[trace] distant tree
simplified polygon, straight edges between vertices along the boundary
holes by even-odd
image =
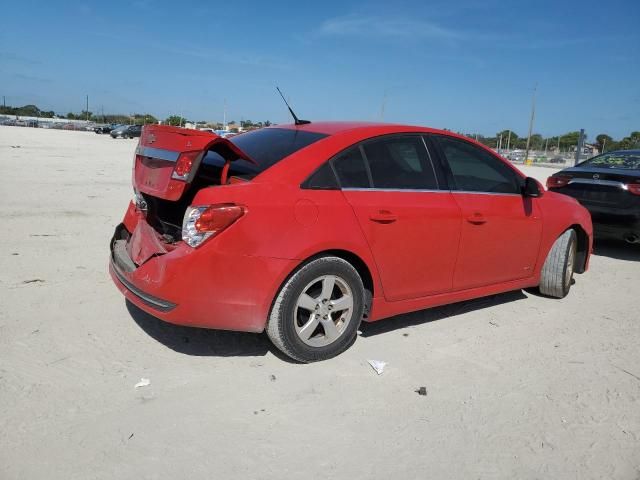
[[[600,134],[596,136],[596,142],[600,151],[603,152],[607,150],[612,150],[616,149],[616,143],[613,138],[606,134]]]
[[[165,119],[165,124],[175,126],[180,126],[187,122],[186,118],[176,115],[172,115]]]
[[[24,105],[26,106],[19,107],[15,110],[15,114],[21,116],[33,116],[37,117],[40,115],[40,111],[38,107],[34,105]]]
[[[263,122],[262,122],[265,127],[268,127],[273,124],[268,120],[267,120]]]
[[[636,149],[640,148],[640,132],[634,130],[628,137],[624,137],[618,144],[616,148],[625,150],[630,149]]]

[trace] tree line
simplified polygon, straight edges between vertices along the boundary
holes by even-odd
[[[557,136],[544,137],[540,134],[532,134],[529,148],[532,150],[542,150],[566,152],[574,150],[578,143],[580,132],[574,131]],[[527,142],[527,136],[521,137],[511,130],[504,130],[491,137],[489,137],[478,134],[463,134],[478,141],[491,148],[512,149],[525,149]],[[596,146],[600,152],[615,150],[635,149],[640,148],[640,131],[633,131],[627,136],[619,140],[615,140],[611,136],[602,133],[597,135],[594,141],[588,142],[586,132],[585,135],[585,142]]]
[[[22,116],[28,116],[46,118],[65,118],[71,120],[87,120],[100,123],[135,124],[157,124],[158,120],[154,115],[135,113],[131,115],[121,114],[99,114],[89,111],[82,111],[78,113],[70,112],[63,116],[56,115],[54,111],[42,111],[35,105],[25,105],[20,107],[0,106],[0,114]],[[531,135],[530,150],[571,151],[576,147],[580,135],[578,131],[572,131],[559,136],[545,137],[538,133]],[[504,130],[491,137],[478,134],[463,134],[492,148],[513,149],[526,149],[527,137],[521,137],[511,130]],[[633,131],[627,136],[617,140],[604,133],[598,134],[592,144],[596,145],[600,152],[613,150],[634,149],[640,148],[640,131]],[[187,123],[194,123],[198,127],[204,128],[223,129],[224,125],[219,122],[208,122],[204,121],[190,122],[184,117],[177,115],[171,115],[162,122],[167,125],[183,126]],[[228,128],[232,131],[246,130],[270,126],[273,122],[267,121],[253,122],[249,120],[243,120],[239,122],[232,120],[227,123]]]

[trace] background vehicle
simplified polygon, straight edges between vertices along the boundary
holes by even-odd
[[[97,134],[104,134],[109,133],[116,128],[117,128],[121,125],[115,124],[106,124],[104,125],[99,125],[94,128],[94,132]]]
[[[132,138],[141,136],[142,129],[141,125],[126,125],[113,129],[110,133],[113,138]]]
[[[629,243],[640,243],[640,149],[608,152],[584,161],[573,167],[562,170],[547,179],[548,190],[561,193],[575,198],[591,212],[596,236],[623,239]]]
[[[571,198],[545,191],[536,180],[526,177],[486,147],[449,132],[409,126],[330,122],[264,128],[226,139],[209,133],[164,126],[146,126],[137,150],[133,177],[135,196],[112,239],[110,272],[117,287],[138,307],[166,321],[193,326],[258,332],[266,330],[273,343],[289,356],[303,362],[329,358],[342,352],[354,341],[360,320],[374,321],[402,313],[515,289],[538,286],[543,294],[561,298],[569,292],[574,271],[584,272],[588,265],[592,230],[589,213]]]

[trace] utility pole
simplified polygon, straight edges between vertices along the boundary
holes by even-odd
[[[88,123],[89,119],[89,97],[90,96],[86,95],[86,111],[85,109],[86,115],[86,120]]]
[[[507,142],[507,150],[511,149],[510,148],[510,142],[511,134],[511,130],[509,130]]]
[[[604,153],[605,151],[606,142],[606,138],[603,138],[603,142],[602,151],[601,153]]]
[[[548,143],[548,137],[545,142],[545,156],[547,155]]]
[[[6,100],[4,94],[3,97],[3,107],[6,107]]]
[[[526,165],[528,158],[531,138],[533,125],[535,116],[535,102],[537,86],[537,82],[534,87],[532,98],[532,105],[530,121],[529,126],[528,136],[526,146],[525,158],[524,159]]]
[[[575,161],[574,165],[578,164],[580,160],[580,156],[581,156],[584,143],[584,129],[581,129],[579,135],[578,142],[576,150]]]
[[[223,110],[223,130],[225,130],[225,132],[227,128],[226,117],[226,112],[227,102],[225,97],[224,101]]]

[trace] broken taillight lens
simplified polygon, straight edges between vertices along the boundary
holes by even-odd
[[[185,213],[182,230],[182,237],[183,241],[192,247],[197,247],[209,238],[214,236],[227,228],[242,216],[247,211],[243,206],[224,204],[222,205],[200,206],[189,207]]]
[[[547,188],[558,188],[566,186],[572,178],[568,176],[564,175],[559,175],[553,176],[547,178],[546,184]]]
[[[183,180],[187,180],[197,162],[199,156],[202,152],[197,151],[195,152],[186,152],[181,154],[178,159],[174,168],[172,175],[172,179]]]

